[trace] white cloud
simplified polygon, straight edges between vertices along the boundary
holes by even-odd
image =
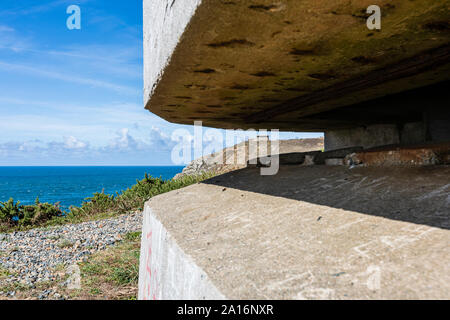
[[[79,140],[72,136],[68,136],[70,137],[64,137],[64,144],[65,148],[70,149],[84,149],[89,146],[88,145],[88,144]]]
[[[153,152],[161,152],[170,151],[175,144],[171,139],[169,135],[164,132],[158,127],[152,126],[148,132],[143,129],[144,134],[141,138],[137,138],[132,135],[129,128],[123,128],[116,132],[116,137],[110,141],[109,145],[105,148],[108,152],[115,151],[122,152],[127,151],[136,151],[147,152],[150,154]]]
[[[117,132],[117,136],[112,140],[109,146],[110,150],[125,151],[123,150],[137,149],[138,147],[138,142],[130,135],[129,130],[128,128],[122,128]]]
[[[70,65],[82,65],[84,70],[94,70],[98,73],[135,79],[141,79],[142,75],[142,68],[141,63],[142,59],[141,46],[136,46],[135,43],[122,43],[119,45],[87,45],[75,47],[69,47],[56,50],[45,50],[21,46],[2,46],[0,41],[0,48],[9,49],[20,47],[20,51],[25,51],[28,53],[37,55],[41,58],[52,59],[53,64],[60,63],[66,68]]]
[[[160,160],[163,153],[161,144],[154,145],[132,136],[128,128],[123,128],[117,132],[115,136],[108,145],[93,147],[87,142],[81,140],[74,136],[65,136],[59,141],[44,142],[40,140],[31,140],[20,142],[10,142],[0,143],[0,165],[15,165],[16,163],[27,164],[39,162],[39,165],[50,165],[55,162],[67,164],[74,163],[93,164],[99,162],[108,164],[115,163],[117,159],[125,160],[130,164],[138,162],[142,163],[150,156],[157,154]]]
[[[18,151],[27,152],[33,151],[41,148],[45,148],[45,143],[44,143],[40,140],[37,139],[35,140],[26,141],[18,145]]]
[[[25,37],[17,35],[15,29],[9,26],[5,25],[0,25],[0,49],[5,49],[10,50],[14,52],[18,52],[29,49],[30,44],[31,40]]]
[[[95,87],[99,87],[129,94],[139,94],[139,90],[131,87],[116,84],[111,82],[88,78],[89,77],[81,77],[67,73],[63,73],[52,71],[48,71],[45,69],[37,68],[25,65],[2,62],[0,60],[0,68],[7,71],[20,72],[36,76],[60,80],[67,82],[90,86]]]
[[[8,26],[2,25],[0,25],[0,33],[7,32],[13,32],[16,30]]]
[[[150,130],[149,136],[150,140],[150,145],[154,148],[161,150],[169,151],[170,150],[175,146],[175,141],[173,141],[169,135],[163,132],[160,128],[153,126]]]

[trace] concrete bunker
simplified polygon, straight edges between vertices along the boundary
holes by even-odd
[[[372,3],[368,1],[351,2],[322,0],[314,1],[216,1],[212,0],[160,1],[144,1],[145,105],[148,110],[174,123],[193,124],[193,120],[201,120],[205,126],[232,129],[279,129],[283,131],[302,131],[325,132],[326,150],[355,146],[372,147],[383,145],[450,141],[448,95],[450,49],[449,3],[426,0],[419,4],[408,1],[379,1],[383,16],[382,30],[367,30],[365,9]]]
[[[448,266],[440,262],[449,260],[449,231],[448,173],[450,133],[449,83],[450,79],[450,3],[443,1],[377,1],[382,11],[382,30],[367,30],[365,9],[374,1],[296,1],[144,0],[144,101],[148,110],[173,123],[190,124],[200,119],[205,126],[228,129],[278,129],[282,131],[325,132],[325,151],[281,155],[282,168],[277,176],[262,178],[251,167],[227,174],[177,192],[152,199],[146,204],[140,276],[140,298],[173,299],[274,298],[305,299],[388,298],[448,298]],[[358,165],[362,163],[377,166],[359,168],[299,166],[306,163]],[[379,167],[394,165],[408,165],[397,169]]]

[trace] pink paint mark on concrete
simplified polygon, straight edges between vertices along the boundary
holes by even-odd
[[[146,234],[147,244],[147,253],[145,269],[146,269],[145,284],[144,295],[143,300],[157,300],[157,294],[159,289],[159,285],[157,281],[157,270],[152,269],[152,233],[151,231]],[[154,282],[152,287],[152,281]]]
[[[157,300],[156,296],[156,292],[158,291],[157,274],[157,270],[155,270],[154,273],[155,284],[155,288],[153,296],[153,300],[155,301]]]
[[[146,237],[148,241],[147,243],[148,247],[148,252],[146,262],[146,269],[147,273],[145,278],[146,280],[146,289],[144,295],[144,300],[150,300],[151,294],[151,286],[152,274],[151,265],[152,245],[152,231],[148,232],[150,233],[147,233]]]

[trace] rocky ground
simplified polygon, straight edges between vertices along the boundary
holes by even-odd
[[[45,229],[36,229],[28,231],[5,234],[0,234],[0,276],[0,296],[14,297],[15,293],[12,289],[4,293],[1,288],[11,288],[11,284],[26,286],[33,288],[40,283],[46,283],[61,280],[57,269],[63,269],[80,262],[84,261],[93,253],[103,250],[120,242],[125,235],[132,232],[140,231],[142,224],[142,214],[138,212],[104,220],[93,221],[77,224],[73,224]],[[41,292],[40,298],[46,298],[51,292]]]

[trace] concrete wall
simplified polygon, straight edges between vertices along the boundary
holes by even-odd
[[[424,122],[416,122],[412,123],[408,123],[404,125],[400,132],[400,139],[401,143],[406,144],[410,144],[419,143],[423,142],[427,140],[426,130],[426,126]]]
[[[229,299],[447,299],[450,294],[450,247],[450,205],[448,201],[450,166],[420,167],[357,167],[351,170],[338,166],[281,166],[277,176],[261,176],[258,168],[250,168],[219,176],[198,184],[156,196],[146,203],[141,267],[140,298],[173,299],[209,299],[224,296]]]
[[[153,92],[157,83],[162,75],[165,68],[169,62],[170,58],[184,31],[191,18],[200,4],[202,0],[143,0],[144,28],[144,40],[143,44],[144,48],[144,102],[146,103]]]
[[[325,150],[327,151],[351,147],[360,146],[365,148],[369,148],[378,146],[394,144],[398,144],[400,140],[398,129],[396,125],[374,125],[366,128],[360,127],[349,129],[329,131],[325,132]]]
[[[147,203],[144,210],[143,229],[141,245],[140,267],[139,274],[139,300],[178,300],[182,299],[193,300],[223,300],[225,298],[210,281],[205,272],[194,263],[191,258],[184,253],[157,218],[153,215],[149,204]]]
[[[428,128],[428,134],[431,140],[439,142],[450,141],[450,107],[446,107],[444,108],[430,108],[427,113],[426,118],[427,116]],[[448,104],[448,102],[445,103]]]
[[[376,125],[365,127],[358,127],[349,129],[335,130],[325,132],[325,150],[328,151],[352,147],[362,147],[366,149],[379,146],[398,144],[408,145],[411,144],[418,144],[426,142],[446,142],[450,141],[450,118],[446,112],[430,112],[427,118],[424,122],[417,122],[407,123],[402,126],[397,126],[396,124]]]

